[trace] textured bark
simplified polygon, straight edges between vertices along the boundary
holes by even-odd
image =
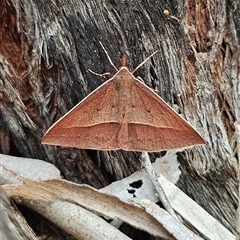
[[[201,124],[204,130],[205,139],[208,143],[206,148],[204,148],[192,157],[193,152],[189,151],[180,154],[181,170],[183,171],[178,186],[182,189],[211,214],[231,231],[235,233],[236,225],[236,211],[239,200],[236,154],[236,144],[234,123],[240,120],[240,97],[239,52],[239,22],[240,6],[239,1],[198,1],[193,5],[193,1],[187,1],[186,6],[186,15],[184,16],[183,25],[190,40],[190,45],[193,51],[195,59],[193,73],[196,86],[196,94],[199,100],[198,103],[192,101],[192,106],[197,106],[196,108],[200,110],[201,118]],[[190,98],[183,100],[184,106]],[[186,111],[194,111],[194,108],[190,109]],[[194,161],[188,161],[191,157]],[[188,75],[188,80],[192,77]],[[189,69],[188,65],[185,69]]]
[[[41,145],[40,140],[47,129],[59,118],[105,80],[90,73],[88,69],[98,72],[114,72],[100,46],[99,41],[105,46],[114,63],[119,67],[121,54],[126,53],[128,57],[128,66],[133,69],[156,49],[160,51],[136,73],[143,78],[148,86],[156,88],[162,98],[175,108],[200,132],[207,142],[207,147],[196,147],[178,154],[182,172],[178,185],[183,190],[234,233],[236,224],[236,210],[238,205],[236,142],[234,138],[234,122],[239,121],[240,98],[239,49],[240,27],[239,23],[240,9],[238,0],[227,1],[223,0],[208,1],[204,0],[189,1],[116,1],[112,0],[98,1],[67,1],[3,0],[0,4],[0,63],[0,117],[1,153],[43,159],[55,164],[67,179],[80,183],[87,183],[98,188],[129,175],[140,167],[138,153],[119,151],[113,152],[91,151]],[[169,9],[170,17],[163,14],[163,9]]]

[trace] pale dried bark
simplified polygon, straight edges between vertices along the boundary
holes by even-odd
[[[0,228],[1,236],[1,240],[37,240],[37,238],[19,211],[18,211],[12,207],[10,201],[6,195],[2,188],[0,188],[0,203],[1,219]]]
[[[178,185],[199,204],[234,233],[236,229],[236,212],[238,201],[237,163],[236,159],[234,133],[234,122],[239,121],[240,97],[239,48],[240,28],[239,24],[240,8],[238,1],[206,1],[131,1],[56,1],[14,0],[1,2],[0,33],[0,133],[2,137],[0,150],[7,154],[43,159],[55,164],[67,179],[90,184],[96,187],[104,186],[114,180],[123,178],[139,168],[139,154],[128,152],[98,152],[45,146],[41,146],[40,139],[49,126],[105,80],[92,75],[88,69],[101,73],[113,70],[107,60],[99,44],[100,39],[115,63],[119,65],[121,53],[127,53],[129,66],[133,68],[155,50],[159,50],[158,54],[137,72],[145,81],[147,85],[158,89],[159,93],[169,104],[178,108],[180,113],[200,132],[207,142],[207,147],[197,147],[179,154],[182,173]],[[168,9],[173,17],[168,17],[163,14],[163,9]]]
[[[118,230],[112,228],[113,222],[118,223],[118,229],[124,221],[138,229],[143,229],[153,235],[159,235],[164,238],[170,239],[174,238],[179,240],[202,239],[184,226],[182,222],[187,222],[202,236],[210,240],[235,239],[234,235],[229,231],[195,202],[187,196],[173,184],[166,179],[161,175],[158,179],[153,175],[154,181],[150,180],[148,170],[144,170],[138,171],[128,177],[113,183],[98,191],[85,185],[77,185],[67,181],[59,181],[59,174],[54,166],[46,162],[34,159],[29,159],[13,157],[6,155],[0,155],[2,162],[0,162],[0,167],[13,176],[11,178],[3,179],[6,184],[2,187],[10,197],[15,197],[16,201],[21,203],[41,214],[43,216],[77,238],[84,239],[89,236],[95,239],[103,238],[106,239],[122,239],[124,238]],[[171,205],[180,218],[176,221],[171,215],[154,203],[160,200],[156,196],[156,183],[161,184],[161,189],[166,195],[169,200]],[[34,175],[19,170],[14,166],[26,164],[29,172],[36,172]],[[110,225],[97,215],[104,216],[113,220]],[[154,162],[152,170],[159,171],[157,162]],[[166,237],[166,232],[169,232],[171,236]],[[48,171],[43,175],[43,173],[47,167]],[[39,172],[35,171],[36,165]],[[11,165],[7,162],[11,159]],[[20,164],[16,163],[17,159]],[[161,170],[164,175],[166,173]],[[16,183],[19,185],[12,185]]]

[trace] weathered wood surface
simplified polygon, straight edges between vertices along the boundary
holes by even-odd
[[[1,219],[1,223],[0,227],[1,237],[2,240],[36,240],[38,239],[32,231],[26,221],[18,211],[12,207],[10,201],[6,195],[6,194],[1,187],[0,190],[0,201]]]
[[[165,239],[167,231],[171,235],[168,239],[188,240],[193,239],[202,239],[199,235],[210,240],[220,240],[225,239],[232,240],[236,237],[214,218],[172,183],[160,174],[159,178],[150,179],[149,169],[152,173],[155,170],[165,175],[166,171],[159,169],[159,165],[166,156],[159,158],[153,164],[153,169],[151,170],[147,167],[121,180],[115,182],[107,186],[99,191],[84,184],[75,184],[69,181],[59,179],[60,175],[58,169],[53,165],[42,160],[26,158],[16,157],[0,154],[0,170],[4,169],[4,176],[0,176],[0,184],[5,183],[2,187],[9,197],[15,197],[16,201],[39,213],[46,218],[77,238],[86,239],[86,234],[95,239],[122,239],[124,238],[116,228],[114,232],[112,224],[120,226],[124,221],[137,229],[143,229],[151,235],[160,235]],[[156,192],[156,183],[160,183],[164,191],[172,206],[180,218],[173,214],[161,208],[153,202],[159,202]],[[186,222],[191,223],[191,228],[198,232],[197,236],[181,223]],[[109,219],[113,219],[111,225],[96,215],[104,216]],[[23,171],[23,165],[26,165],[27,171]],[[174,161],[174,156],[166,155]],[[137,210],[138,207],[143,207],[142,211]],[[15,167],[20,165],[20,169]],[[172,175],[169,175],[170,179],[172,179]],[[120,199],[125,201],[125,203],[120,201]],[[95,226],[97,221],[98,227]],[[119,235],[117,238],[115,234]]]
[[[140,154],[120,151],[114,152],[105,152],[89,151],[48,146],[41,146],[40,141],[45,131],[59,118],[105,80],[91,74],[88,69],[98,72],[114,72],[98,42],[103,43],[115,64],[120,65],[121,54],[125,52],[128,57],[128,65],[132,69],[136,66],[154,51],[159,50],[158,54],[136,73],[145,80],[147,85],[158,90],[160,96],[177,109],[200,132],[207,142],[207,147],[197,147],[179,154],[182,172],[178,186],[230,230],[234,233],[236,224],[236,211],[238,202],[237,169],[234,134],[234,122],[239,120],[240,99],[239,52],[240,27],[239,23],[240,11],[239,1],[156,1],[67,1],[3,0],[0,4],[0,128],[1,141],[0,146],[1,153],[43,159],[56,165],[67,179],[90,184],[98,188],[106,185],[114,180],[123,178],[138,169]],[[163,9],[168,9],[171,16],[167,18],[163,13]]]

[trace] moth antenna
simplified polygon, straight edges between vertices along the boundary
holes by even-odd
[[[110,63],[117,72],[118,70],[119,69],[115,66],[110,57],[108,54],[108,53],[101,42],[99,42],[105,53]]]
[[[144,62],[146,62],[154,55],[158,52],[158,50],[153,53],[148,57],[141,63],[132,71],[132,75],[133,74],[144,64],[146,63]]]
[[[88,69],[88,71],[95,75],[102,77],[108,76],[112,76],[112,73],[109,72],[100,74],[101,73],[97,73],[93,71],[90,69]]]
[[[126,66],[126,62],[127,62],[126,58],[126,54],[123,54],[122,57],[122,66]]]

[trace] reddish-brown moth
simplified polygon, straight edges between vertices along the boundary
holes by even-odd
[[[42,139],[42,144],[56,145],[86,149],[111,150],[123,149],[129,151],[139,151],[156,152],[164,150],[180,148],[197,145],[206,144],[197,131],[182,118],[169,106],[151,89],[132,75],[142,64],[141,64],[131,73],[125,64],[125,60],[123,57],[123,63],[119,70],[114,66],[117,71],[115,75],[95,90],[85,98],[54,124],[46,133]]]

